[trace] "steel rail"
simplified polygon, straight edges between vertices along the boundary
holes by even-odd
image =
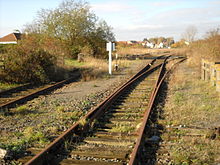
[[[5,90],[1,91],[0,94],[0,99],[1,97],[1,96],[6,94],[9,93],[19,90],[20,90],[27,87],[31,85],[32,84],[24,84],[26,85],[21,85],[16,87]]]
[[[155,60],[152,61],[152,62],[148,64],[143,68],[135,75],[131,78],[125,83],[122,86],[115,90],[115,92],[89,112],[71,127],[52,142],[43,150],[26,163],[26,165],[36,165],[43,164],[51,160],[48,160],[49,155],[59,147],[63,141],[69,137],[73,134],[82,133],[87,130],[94,119],[98,117],[107,110],[111,103],[117,99],[123,91],[133,83],[150,72],[151,72],[162,65],[163,64],[159,64],[152,68],[151,69],[152,64]],[[80,130],[80,121],[81,121],[84,120],[88,121],[86,125]]]
[[[47,87],[45,87],[37,91],[31,93],[27,95],[11,101],[4,104],[0,105],[0,110],[11,108],[19,104],[22,104],[37,97],[38,96],[44,94],[53,90],[61,87],[65,84],[67,84],[73,81],[80,76],[76,76],[59,82],[51,85]]]
[[[159,90],[160,89],[162,84],[167,76],[172,70],[176,65],[187,59],[185,58],[183,59],[182,59],[176,63],[167,71],[163,74],[162,78],[159,78],[162,74],[162,72],[164,68],[165,62],[162,67],[161,65],[161,70],[159,76],[158,75],[158,80],[156,84],[155,83],[154,91],[151,96],[150,98],[150,102],[146,111],[144,115],[144,116],[143,120],[142,125],[139,131],[139,135],[133,150],[131,154],[130,159],[128,164],[131,165],[137,165],[140,156],[139,155],[143,141],[144,137],[144,133],[147,123],[148,119],[157,95]]]

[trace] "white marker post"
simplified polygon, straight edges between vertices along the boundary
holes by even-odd
[[[112,72],[112,51],[116,50],[115,49],[115,43],[110,42],[108,43],[107,44],[107,51],[109,51],[109,73],[111,76]]]

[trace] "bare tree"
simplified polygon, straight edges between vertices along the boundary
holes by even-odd
[[[206,38],[212,38],[220,34],[220,28],[216,28],[218,29],[213,29],[207,32],[206,34]]]
[[[190,26],[188,27],[187,27],[185,31],[182,35],[182,37],[185,41],[189,42],[193,42],[195,39],[195,37],[197,33],[197,28],[194,26]]]

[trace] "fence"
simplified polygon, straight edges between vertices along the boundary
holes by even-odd
[[[220,93],[220,62],[212,62],[202,59],[201,66],[201,79],[206,81],[210,81],[213,86],[216,86],[216,91],[219,91]]]
[[[3,55],[1,53],[0,56],[0,70],[5,68]]]

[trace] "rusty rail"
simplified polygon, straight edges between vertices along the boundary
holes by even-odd
[[[76,123],[70,128],[62,134],[56,139],[51,143],[43,150],[26,163],[26,165],[36,165],[43,164],[47,162],[50,162],[49,156],[52,152],[61,147],[62,143],[71,136],[75,133],[75,134],[80,133],[87,130],[94,119],[98,118],[101,114],[105,112],[105,111],[111,104],[114,101],[119,97],[122,92],[134,82],[138,80],[140,78],[151,72],[161,66],[163,64],[159,64],[152,68],[151,67],[152,63],[156,60],[153,60],[152,62],[148,64],[143,68],[135,75],[120,87],[111,95],[87,114],[83,117]],[[80,121],[82,120],[86,120],[87,124],[81,129],[80,128]]]
[[[27,95],[17,99],[11,101],[4,104],[0,106],[0,110],[5,109],[11,108],[19,104],[22,104],[37,97],[38,96],[52,91],[53,90],[61,87],[65,84],[67,84],[73,81],[80,76],[75,76],[70,78],[59,82],[51,85],[47,87],[44,87],[44,88],[37,91],[31,93]],[[0,94],[5,94],[5,92],[9,92],[8,91],[4,91]],[[20,88],[24,87],[22,86],[20,87],[18,88]],[[10,89],[9,91],[10,92]]]
[[[166,71],[162,76],[162,73],[164,69],[165,63],[162,65],[159,76],[158,77],[157,83],[156,83],[154,88],[154,92],[152,92],[152,94],[150,98],[150,102],[146,111],[145,112],[143,120],[142,125],[139,131],[139,135],[134,148],[131,154],[130,159],[128,164],[131,165],[137,165],[140,156],[139,156],[144,137],[144,133],[147,123],[149,116],[157,95],[160,88],[166,77],[176,65],[187,59],[185,58],[183,58],[172,66],[170,70]]]
[[[16,87],[5,90],[1,91],[0,94],[0,98],[1,96],[2,95],[6,95],[4,94],[10,93],[15,91],[20,90],[27,87],[31,85],[32,84],[24,84],[26,85],[21,85]]]

